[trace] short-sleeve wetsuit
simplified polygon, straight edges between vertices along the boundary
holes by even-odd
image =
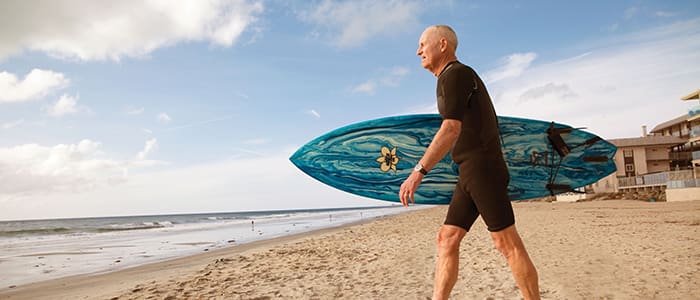
[[[438,76],[437,91],[438,110],[443,119],[452,119],[461,121],[461,132],[451,151],[452,158],[459,166],[459,179],[449,206],[445,224],[459,226],[469,231],[477,217],[481,215],[489,230],[493,232],[502,230],[514,224],[514,215],[507,191],[509,180],[508,170],[502,154],[496,114],[490,97],[482,81],[473,69],[457,61],[448,64]]]

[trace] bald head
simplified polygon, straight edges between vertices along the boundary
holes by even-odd
[[[419,43],[419,47],[416,54],[421,57],[422,66],[437,76],[444,66],[450,62],[456,60],[457,37],[454,31],[448,25],[434,25],[425,29],[420,38]]]

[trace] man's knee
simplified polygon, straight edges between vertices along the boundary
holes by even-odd
[[[458,252],[460,244],[466,233],[466,230],[460,227],[451,225],[443,225],[439,231],[437,237],[437,247],[441,253],[449,253]]]
[[[520,251],[525,251],[524,246],[520,237],[516,230],[514,224],[500,231],[491,233],[492,238],[494,242],[494,245],[507,259]]]

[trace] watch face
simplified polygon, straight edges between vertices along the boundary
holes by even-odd
[[[414,168],[414,171],[422,173],[423,175],[427,175],[427,172],[424,168],[419,162]]]

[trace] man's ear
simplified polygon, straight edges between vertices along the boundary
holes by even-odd
[[[448,40],[447,42],[446,38],[441,38],[439,42],[440,46],[440,51],[443,52],[447,50],[448,44]]]

